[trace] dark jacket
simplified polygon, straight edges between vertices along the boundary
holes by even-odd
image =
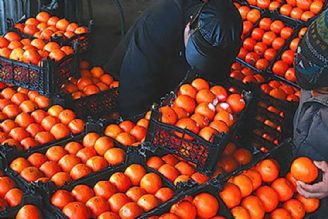
[[[106,66],[107,71],[119,77],[120,82],[119,95],[120,110],[124,116],[129,116],[141,113],[149,110],[151,105],[167,93],[175,88],[184,77],[189,68],[184,53],[185,50],[183,34],[185,26],[190,21],[190,16],[201,4],[201,0],[158,0],[155,4],[144,12],[127,34],[115,50],[113,56]],[[226,14],[221,19],[226,19],[228,24],[227,28],[233,28],[232,22],[235,21],[236,25],[236,35],[240,37],[242,29],[241,21],[238,11],[233,5],[232,0],[219,0],[222,5],[222,13]],[[216,70],[215,77],[218,81],[223,80],[228,77],[229,69],[236,54],[231,55],[230,51],[224,51],[225,57],[218,60],[218,63],[222,63],[221,68]],[[241,44],[237,43],[231,46],[231,51],[235,50]],[[210,75],[203,75],[205,78]]]
[[[328,161],[328,95],[321,95],[313,98],[310,91],[302,90],[301,95],[299,106],[294,118],[294,142],[295,148],[294,152],[295,156],[307,156],[314,160],[323,161]]]

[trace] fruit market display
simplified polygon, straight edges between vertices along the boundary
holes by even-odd
[[[95,132],[91,132],[86,134],[81,141],[69,141],[64,145],[55,145],[50,147],[45,151],[43,151],[32,153],[25,157],[17,157],[10,163],[9,167],[20,175],[24,179],[29,182],[39,181],[46,182],[49,180],[54,182],[59,187],[63,185],[86,176],[94,172],[102,171],[102,169],[116,166],[124,162],[125,158],[125,152],[122,148],[115,147],[114,142],[108,136],[101,136]]]
[[[262,9],[267,9],[271,11],[277,10],[281,5],[284,2],[281,0],[247,0],[247,2],[251,5],[256,6]]]
[[[231,69],[230,78],[240,81],[244,84],[254,83],[258,84],[263,83],[265,82],[265,78],[260,74],[255,72],[248,67],[246,67],[241,64],[237,62],[236,62],[232,64]]]
[[[86,61],[81,61],[80,66],[81,78],[75,79],[77,78],[71,77],[69,78],[67,83],[63,84],[61,88],[63,92],[70,94],[73,99],[78,99],[82,97],[87,96],[93,95],[113,88],[117,88],[119,86],[119,82],[114,80],[110,74],[104,72],[103,68],[98,66],[94,67],[89,67],[89,63]]]
[[[18,29],[21,33],[41,39],[46,41],[50,41],[52,37],[64,37],[69,39],[78,36],[82,34],[88,33],[88,29],[83,26],[79,26],[77,23],[71,22],[64,18],[60,18],[56,16],[52,16],[46,12],[39,12],[34,19],[34,17],[29,18],[23,23],[17,23],[13,26]]]
[[[281,59],[275,62],[272,67],[272,72],[277,75],[283,77],[287,80],[291,81],[292,82],[296,82],[296,79],[294,65],[294,56],[298,45],[301,39],[305,33],[307,29],[306,27],[303,27],[299,32],[297,37],[292,40],[289,45],[289,49],[285,50],[281,55]]]
[[[251,31],[251,35],[243,40],[243,45],[239,52],[238,57],[243,60],[247,63],[255,67],[259,70],[264,70],[268,67],[270,63],[276,56],[278,51],[284,46],[286,41],[290,38],[293,32],[293,28],[286,24],[282,20],[276,19],[272,19],[268,17],[263,17],[260,21],[257,27]]]
[[[242,18],[243,22],[243,29],[242,38],[249,34],[249,33],[260,18],[261,14],[261,13],[258,9],[252,8],[246,5],[242,5],[238,3],[235,2],[234,4],[238,9]]]
[[[9,32],[0,37],[0,56],[5,58],[22,62],[35,65],[41,65],[41,61],[48,58],[57,62],[58,62],[67,56],[73,55],[74,51],[71,46],[61,46],[55,42],[47,42],[40,39],[33,39],[25,38],[21,37],[18,33],[14,32]]]
[[[84,121],[77,118],[74,112],[70,109],[66,109],[59,105],[54,105],[46,110],[45,108],[49,107],[49,99],[34,91],[30,91],[26,89],[22,88],[15,89],[11,87],[7,87],[2,90],[0,94],[0,109],[1,121],[0,125],[1,131],[1,138],[0,143],[12,145],[17,147],[17,149],[27,149],[41,145],[47,144],[53,141],[69,137],[72,133],[75,135],[81,133],[84,129]]]
[[[320,13],[324,7],[325,3],[325,0],[286,0],[285,4],[284,4],[280,7],[279,12],[281,14],[292,18],[292,19],[304,21],[305,22],[312,18],[316,15]]]
[[[267,83],[268,84],[264,83],[261,85],[261,89],[264,93],[268,94],[274,98],[281,100],[286,100],[290,102],[299,102],[300,93],[299,89],[276,80],[272,80]]]
[[[10,177],[5,175],[1,172],[0,173],[0,211],[2,211],[6,208],[10,208],[15,207],[21,204],[23,195],[23,190],[17,186],[14,180]]]
[[[93,185],[90,186],[83,184],[76,185],[71,191],[65,190],[58,190],[51,196],[51,203],[58,208],[62,210],[63,214],[70,218],[74,218],[87,219],[91,217],[98,218],[136,218],[142,215],[143,212],[148,212],[171,199],[174,195],[174,192],[165,181],[163,181],[159,175],[146,169],[141,164],[131,164],[122,171],[113,173],[108,179],[97,181],[92,181]]]

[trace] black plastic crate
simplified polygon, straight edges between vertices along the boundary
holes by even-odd
[[[84,97],[74,100],[70,94],[65,94],[61,95],[65,103],[65,105],[74,110],[80,117],[85,118],[91,117],[93,119],[98,119],[104,116],[113,114],[118,112],[118,88],[114,88],[96,94]]]
[[[140,218],[143,219],[149,218],[151,216],[160,216],[166,213],[170,212],[170,208],[175,204],[187,197],[189,196],[193,196],[193,197],[201,193],[208,193],[215,197],[217,200],[219,204],[219,210],[217,214],[217,216],[223,216],[227,218],[233,218],[229,210],[218,195],[221,189],[214,186],[208,183],[194,188],[184,192],[167,202],[162,206],[141,216]]]
[[[181,189],[177,189],[173,184],[162,175],[155,170],[148,167],[143,163],[141,158],[136,150],[131,150],[130,153],[131,153],[130,158],[126,160],[125,164],[119,166],[111,170],[104,170],[94,174],[81,179],[77,180],[72,183],[61,188],[65,190],[70,191],[76,186],[82,184],[90,186],[92,188],[99,181],[104,180],[108,180],[114,173],[119,172],[124,172],[126,168],[133,164],[139,164],[145,167],[146,173],[155,173],[161,177],[162,181],[163,187],[167,187],[174,191],[175,194],[171,200],[175,199],[175,196],[181,193],[185,193]],[[53,194],[58,190],[53,183],[47,183],[45,184],[39,184],[37,185],[41,192],[43,190],[44,198],[44,202],[48,210],[52,212],[56,215],[56,218],[65,219],[67,218],[61,210],[51,204],[50,201]],[[162,203],[158,208],[163,205],[166,205],[166,203]]]
[[[33,90],[37,91],[41,94],[47,96],[52,96],[59,91],[61,86],[62,82],[66,80],[70,77],[75,75],[75,54],[64,57],[60,62],[55,62],[49,59],[42,61],[40,66],[29,64],[24,63],[14,60],[9,59],[4,57],[0,57],[0,80],[6,83],[11,84]]]
[[[253,105],[253,94],[249,91],[241,91],[246,104],[245,108],[238,116],[238,121],[232,126],[227,134],[221,133],[218,134],[213,137],[213,142],[207,141],[201,137],[186,129],[182,129],[178,127],[160,122],[160,117],[159,106],[154,106],[152,110],[150,121],[146,138],[144,145],[149,151],[155,152],[157,148],[161,148],[182,158],[195,164],[196,164],[196,170],[206,175],[210,176],[217,162],[219,156],[229,142],[238,131],[239,127],[244,121]],[[173,100],[178,89],[182,84],[190,82],[197,77],[193,72],[189,72],[186,77],[181,83],[175,91],[170,93],[162,99],[160,106],[165,106],[170,104]],[[189,140],[184,137],[188,135],[192,137],[193,140]],[[210,85],[214,85],[212,82]]]

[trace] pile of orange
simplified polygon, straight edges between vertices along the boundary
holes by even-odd
[[[78,99],[82,97],[96,94],[100,92],[115,88],[119,86],[119,82],[114,80],[110,74],[105,73],[102,67],[94,67],[90,68],[88,62],[82,61],[80,65],[81,78],[77,79],[73,77],[69,78],[67,83],[63,84],[61,88],[65,93],[70,93],[73,99]]]
[[[296,83],[296,79],[294,65],[294,58],[296,50],[301,39],[305,33],[307,29],[308,28],[304,27],[299,32],[297,37],[291,41],[290,46],[289,44],[289,49],[284,51],[281,56],[281,59],[275,62],[272,68],[272,72],[277,75],[284,77],[288,80]]]
[[[243,28],[242,39],[251,31],[256,23],[260,18],[261,16],[261,12],[257,9],[251,9],[249,6],[241,5],[238,3],[234,2],[234,4],[238,9],[242,18],[243,22]]]
[[[21,189],[17,188],[17,186],[13,180],[10,177],[6,176],[0,171],[0,212],[6,209],[7,208],[15,207],[21,204],[23,196],[23,192]]]
[[[257,74],[253,72],[250,68],[242,66],[240,63],[235,62],[235,63],[232,64],[230,76],[232,78],[240,81],[244,84],[255,83],[257,84],[265,82],[265,81],[264,77],[260,74]]]
[[[218,199],[213,194],[206,192],[202,192],[193,196],[189,196],[172,205],[169,213],[162,214],[160,217],[156,216],[152,216],[148,219],[164,219],[168,218],[173,219],[185,219],[208,218],[223,219],[226,217],[220,216],[216,216],[219,214],[220,206]]]
[[[41,216],[43,216],[40,210],[37,206],[31,204],[27,204],[27,205],[22,206],[18,211],[15,218],[18,219],[40,219],[44,218]]]
[[[145,115],[145,118],[141,118],[135,123],[129,120],[127,120],[123,121],[118,124],[109,124],[105,129],[104,133],[105,135],[114,139],[121,144],[125,146],[137,146],[141,144],[145,140],[149,123],[150,116],[150,112]]]
[[[262,9],[268,9],[272,11],[277,10],[279,8],[283,1],[281,0],[271,0],[273,1],[269,0],[247,0],[247,2],[251,5],[256,6]]]
[[[50,41],[53,36],[65,37],[69,39],[75,36],[82,34],[88,33],[88,29],[83,26],[79,26],[78,24],[71,22],[64,18],[59,18],[56,16],[52,16],[46,12],[39,12],[35,18],[29,18],[23,23],[16,23],[14,27],[21,31],[21,32],[39,39],[44,39],[42,40]]]
[[[161,122],[178,127],[182,129],[186,129],[198,135],[207,141],[213,142],[214,136],[219,133],[227,133],[236,121],[238,114],[244,109],[246,104],[242,96],[237,93],[228,93],[227,89],[222,86],[216,85],[211,87],[207,81],[201,78],[196,78],[189,84],[184,84],[179,87],[178,92],[171,106],[165,106],[160,108],[161,118],[160,117]],[[177,137],[183,137],[188,140],[194,140],[191,136],[176,132]]]
[[[303,218],[306,213],[314,212],[319,206],[319,199],[307,199],[296,193],[296,181],[293,177],[297,177],[297,180],[302,180],[308,182],[312,182],[316,179],[318,170],[310,159],[302,157],[296,159],[291,166],[291,172],[285,177],[279,177],[280,173],[280,167],[276,161],[272,159],[266,159],[260,162],[253,168],[246,170],[242,173],[229,179],[222,191],[219,192],[219,195],[223,201],[230,210],[234,218],[241,218],[245,219],[250,218],[264,218],[268,216],[273,219],[280,218]]]
[[[245,148],[237,148],[236,144],[232,143],[229,143],[224,150],[218,162],[217,163],[216,168],[214,172],[213,177],[216,177],[222,173],[230,173],[240,167],[248,164],[252,161],[253,157],[251,151]]]
[[[274,59],[277,53],[284,45],[285,41],[289,39],[293,32],[293,28],[285,25],[284,22],[278,19],[274,20],[268,17],[263,17],[260,21],[258,26],[252,30],[251,36],[245,39],[238,55],[238,57],[244,60],[248,63],[254,66],[260,70],[265,70],[269,65],[270,61]]]
[[[10,163],[10,168],[21,175],[28,182],[40,181],[44,182],[50,180],[54,182],[58,186],[62,186],[66,183],[79,179],[88,175],[93,172],[99,171],[109,166],[115,166],[124,162],[125,158],[125,153],[122,149],[115,147],[113,142],[109,137],[101,136],[96,133],[88,133],[83,139],[81,143],[73,141],[61,146],[57,145],[51,147],[44,153],[33,153],[26,158],[22,157],[18,157]]]
[[[67,56],[72,55],[75,51],[69,46],[61,46],[55,42],[50,42],[46,43],[41,39],[35,39],[31,40],[27,38],[22,39],[18,33],[14,32],[9,32],[4,35],[4,37],[0,37],[0,56],[10,59],[30,64],[36,65],[40,65],[42,60],[49,58],[57,62],[61,60]]]
[[[325,3],[325,0],[286,0],[286,4],[282,5],[280,9],[279,10],[280,14],[290,17],[297,20],[307,21],[315,16],[321,12]]]
[[[207,176],[195,171],[195,164],[186,161],[176,155],[168,154],[161,157],[157,156],[153,156],[149,158],[147,162],[147,166],[156,170],[160,173],[165,177],[176,185],[181,182],[186,182],[190,179],[192,179],[199,184],[202,184],[208,181],[208,177]]]
[[[261,89],[264,93],[268,94],[273,97],[280,100],[286,100],[290,102],[298,102],[300,97],[300,90],[295,87],[292,86],[276,80],[271,80],[270,82],[261,85]]]
[[[109,179],[95,182],[93,188],[82,184],[75,186],[72,191],[59,190],[54,193],[51,198],[51,203],[55,206],[62,210],[65,215],[69,218],[87,219],[91,217],[100,219],[111,218],[131,219],[136,218],[145,212],[148,212],[171,199],[175,192],[166,186],[158,174],[147,172],[143,166],[138,164],[132,164],[126,168],[124,172],[117,172],[111,175]]]

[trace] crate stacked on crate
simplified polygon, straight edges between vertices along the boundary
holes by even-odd
[[[85,60],[80,62],[80,78],[70,77],[61,87],[62,97],[65,101],[65,104],[76,111],[82,118],[91,117],[94,119],[98,119],[106,115],[109,115],[118,111],[117,106],[118,89],[119,83],[118,81],[114,80],[112,76],[104,71],[102,67],[97,66],[91,67],[89,63]]]
[[[314,182],[318,176],[318,169],[309,158],[304,157],[300,157],[292,161],[291,156],[292,145],[287,141],[267,154],[259,156],[249,165],[240,169],[229,176],[226,182],[223,186],[218,182],[219,196],[223,202],[229,209],[234,218],[251,218],[255,217],[260,218],[302,218],[309,216],[318,209],[320,202],[318,199],[307,199],[296,192],[296,180],[300,180],[309,183]]]
[[[46,192],[45,201],[49,207],[48,209],[56,213],[57,217],[62,218],[74,218],[76,215],[78,218],[103,217],[110,216],[120,218],[137,218],[146,212],[150,212],[174,198],[179,192],[171,182],[166,179],[157,171],[146,167],[136,153],[132,159],[121,166],[111,171],[104,171],[89,177],[77,181],[60,189],[54,188],[49,184],[44,188]]]
[[[196,170],[201,172],[210,176],[215,166],[219,155],[223,150],[226,145],[238,129],[239,125],[243,122],[244,116],[250,107],[252,98],[250,92],[236,92],[234,88],[229,90],[223,86],[211,84],[205,80],[196,76],[191,72],[187,77],[175,91],[167,95],[161,102],[161,106],[155,106],[152,111],[146,139],[144,145],[154,153],[159,148],[175,154],[188,161],[196,164]]]
[[[74,44],[78,44],[78,49],[80,53],[86,52],[89,48],[90,34],[91,29],[92,21],[89,21],[89,24],[85,25],[78,24],[74,22],[68,21],[67,19],[54,16],[45,11],[41,11],[34,17],[28,18],[20,21],[14,24],[11,21],[11,29],[15,29],[28,38],[35,38],[44,40],[46,42],[56,42],[61,45],[66,45],[73,46]]]

